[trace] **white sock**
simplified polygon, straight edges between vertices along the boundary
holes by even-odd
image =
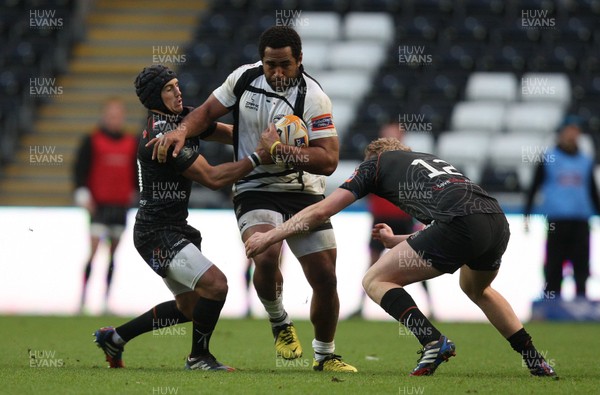
[[[274,301],[270,301],[259,297],[259,298],[265,309],[269,317],[272,326],[278,326],[283,324],[287,324],[291,323],[291,321],[283,306],[282,300],[282,296],[278,296]]]
[[[312,344],[314,351],[314,357],[316,361],[321,361],[329,355],[333,354],[335,350],[335,341],[327,342],[323,342],[313,339]]]
[[[121,346],[127,343],[124,341],[116,331],[116,329],[113,333],[111,340],[117,345]]]

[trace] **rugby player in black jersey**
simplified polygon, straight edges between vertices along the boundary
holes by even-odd
[[[228,290],[226,276],[200,252],[201,236],[199,231],[187,224],[188,206],[192,182],[196,181],[212,189],[219,189],[246,175],[261,163],[261,159],[270,160],[270,155],[260,149],[242,160],[211,166],[197,151],[201,138],[231,144],[232,126],[219,123],[214,123],[198,137],[187,139],[177,159],[169,155],[164,164],[152,159],[152,148],[147,148],[146,143],[153,138],[174,130],[191,108],[184,107],[176,74],[165,66],[154,65],[144,69],[135,80],[136,93],[144,106],[149,110],[147,127],[142,134],[137,154],[140,189],[140,206],[136,216],[134,231],[134,245],[146,262],[164,281],[176,299],[158,305],[140,316],[116,328],[104,327],[95,332],[95,342],[104,352],[111,368],[123,367],[122,354],[126,342],[143,333],[181,323],[193,321],[192,348],[185,365],[185,369],[216,370],[234,370],[216,361],[209,349],[210,338],[218,320]]]
[[[376,223],[372,235],[392,250],[380,258],[368,271],[363,280],[363,286],[368,295],[389,314],[408,328],[423,346],[421,357],[411,376],[432,375],[440,364],[455,355],[455,344],[439,332],[423,314],[403,286],[460,270],[460,285],[465,294],[480,307],[494,327],[507,339],[514,350],[520,353],[532,375],[556,377],[556,373],[534,346],[531,337],[525,330],[507,301],[489,285],[496,276],[510,237],[509,225],[497,201],[444,160],[429,154],[413,152],[394,138],[380,138],[370,143],[365,150],[365,159],[346,182],[324,200],[306,208],[277,228],[265,233],[256,233],[245,242],[248,258],[258,254],[270,245],[294,234],[316,226],[370,192],[390,201],[406,212],[427,225],[424,229],[410,235],[394,235],[388,225]]]

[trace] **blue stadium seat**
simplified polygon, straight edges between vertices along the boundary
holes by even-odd
[[[438,51],[433,58],[433,62],[437,69],[448,70],[466,70],[470,71],[475,69],[478,59],[480,59],[485,50],[485,45],[477,43],[456,43],[453,45],[438,48]]]

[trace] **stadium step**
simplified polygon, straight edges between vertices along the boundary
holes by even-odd
[[[138,134],[144,124],[146,112],[137,99],[133,85],[136,76],[143,67],[157,63],[163,63],[175,67],[185,59],[184,47],[193,37],[193,32],[200,13],[209,6],[206,1],[184,1],[185,7],[174,7],[172,3],[159,0],[147,0],[141,8],[138,0],[97,0],[86,18],[86,38],[74,46],[66,73],[55,80],[56,87],[61,87],[62,93],[50,98],[37,111],[32,132],[23,137],[15,155],[15,162],[3,168],[0,180],[0,205],[35,206],[61,206],[72,205],[72,172],[76,151],[83,137],[91,132],[98,122],[103,102],[110,97],[117,96],[123,99],[127,108],[126,131]]]

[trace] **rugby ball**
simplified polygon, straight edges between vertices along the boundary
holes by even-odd
[[[275,126],[279,135],[281,143],[285,145],[290,145],[300,147],[309,145],[308,135],[308,131],[306,126],[302,119],[295,115],[292,114],[286,115],[279,119],[275,124]]]

